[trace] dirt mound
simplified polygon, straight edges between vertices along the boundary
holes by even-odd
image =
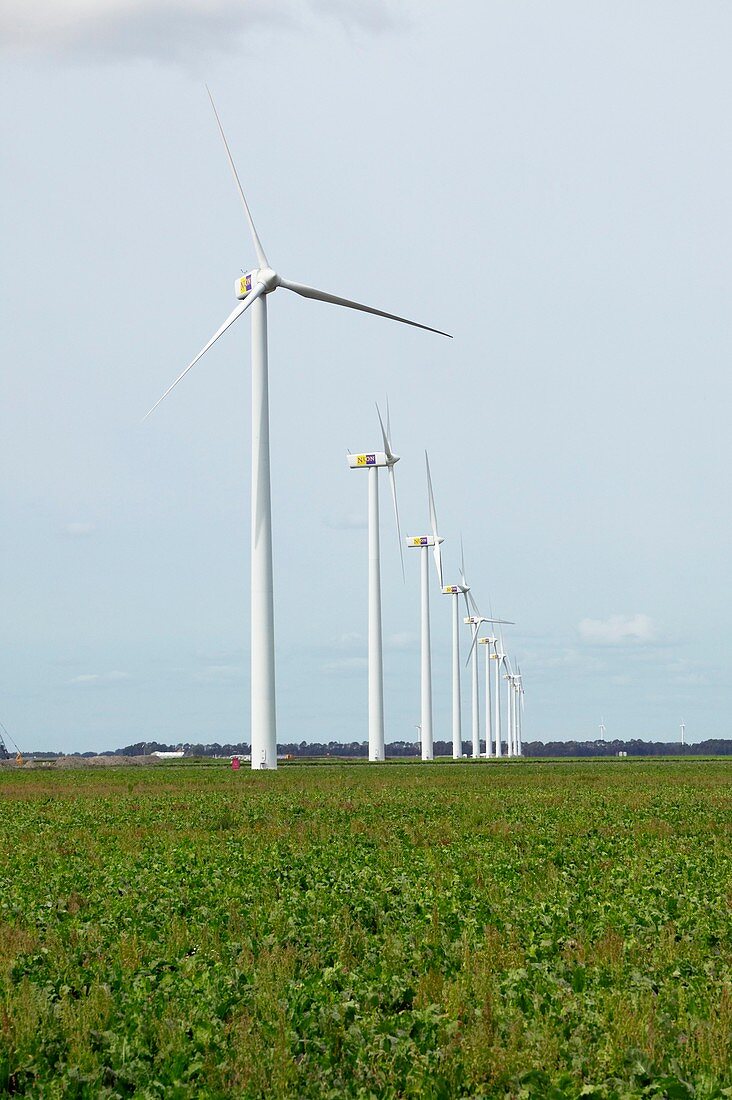
[[[147,755],[126,756],[122,755],[85,757],[69,755],[58,757],[52,760],[41,761],[27,760],[25,767],[52,767],[70,769],[79,769],[87,767],[143,766],[148,765],[155,765],[160,763],[159,758]]]

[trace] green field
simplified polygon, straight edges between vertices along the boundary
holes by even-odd
[[[0,1094],[54,1097],[691,1097],[732,1097],[732,762],[624,761],[601,763],[283,767],[275,774],[213,767],[0,772]]]

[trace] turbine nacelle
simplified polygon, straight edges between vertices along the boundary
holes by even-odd
[[[461,593],[465,593],[469,590],[463,586],[459,585],[448,585],[442,587],[442,594],[457,595]]]
[[[255,269],[237,278],[234,284],[235,297],[240,300],[244,300],[259,283],[263,286],[266,294],[270,292],[280,285],[280,278],[274,270],[268,267],[264,267],[259,269]]]
[[[347,454],[348,466],[353,469],[362,469],[372,467],[390,467],[400,460],[398,455],[388,455],[384,452],[371,452],[373,453]]]
[[[425,536],[406,536],[406,542],[409,547],[434,547],[444,542],[444,539],[438,536],[437,538],[431,535]]]

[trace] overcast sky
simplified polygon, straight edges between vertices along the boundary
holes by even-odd
[[[420,534],[428,524],[422,451],[429,449],[448,580],[456,579],[461,532],[475,599],[518,623],[505,640],[525,675],[527,739],[592,738],[604,717],[608,737],[674,739],[684,717],[690,739],[727,736],[730,704],[730,367],[732,7],[717,2],[542,0],[39,0],[6,0],[0,9],[2,68],[2,401],[2,518],[0,717],[22,747],[74,750],[111,748],[134,741],[248,741],[249,458],[250,454],[249,325],[243,320],[228,333],[143,426],[140,418],[233,309],[232,280],[255,260],[203,86],[212,88],[266,251],[281,274],[449,330],[455,341],[279,292],[269,302],[279,741],[366,739],[366,479],[346,466],[345,452],[380,444],[374,401],[390,400],[404,534]],[[413,739],[419,716],[418,555],[408,551],[403,585],[386,482],[382,485],[382,526],[387,740]],[[450,738],[450,603],[433,588],[435,737]]]

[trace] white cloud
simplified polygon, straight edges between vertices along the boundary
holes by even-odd
[[[578,625],[579,634],[584,642],[597,645],[647,644],[655,640],[657,632],[652,619],[647,614],[637,613],[631,616],[615,615],[603,620],[583,619]]]
[[[248,34],[262,27],[303,26],[308,19],[325,17],[338,22],[346,29],[378,33],[395,29],[406,22],[406,6],[411,0],[280,0],[276,4],[266,0],[32,0],[4,0],[0,10],[0,50],[13,53],[103,57],[155,57],[170,60],[199,60],[208,53],[228,52],[245,40]]]
[[[111,684],[129,680],[129,674],[125,672],[117,670],[113,670],[107,673],[83,674],[79,675],[67,681],[68,684],[76,686],[103,685]]]
[[[195,679],[199,682],[217,684],[234,682],[242,679],[244,673],[242,665],[230,664],[218,664],[207,666],[195,673]]]
[[[418,639],[418,635],[413,632],[402,632],[389,635],[386,641],[387,648],[395,650],[406,650],[416,646]]]
[[[364,671],[367,667],[367,659],[364,657],[352,657],[350,658],[342,658],[329,661],[322,665],[322,672],[329,674],[345,674]]]
[[[85,537],[91,535],[95,530],[95,524],[90,522],[69,522],[64,527],[64,533],[69,536],[75,538]]]

